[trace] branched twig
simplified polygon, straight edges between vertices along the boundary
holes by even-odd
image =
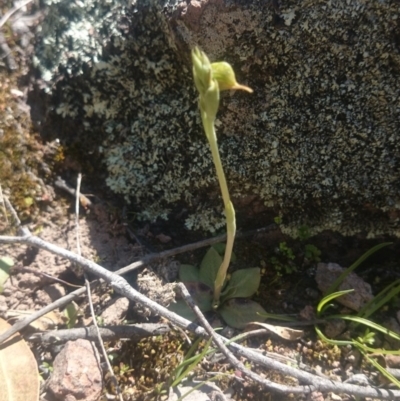
[[[0,243],[5,243],[24,244],[46,250],[80,265],[89,272],[99,277],[109,283],[115,291],[131,300],[144,306],[178,326],[184,329],[192,331],[196,335],[207,339],[210,335],[201,327],[174,313],[143,295],[131,287],[127,281],[118,275],[107,270],[93,262],[55,245],[47,242],[35,236],[29,234],[18,237],[6,236],[0,236]],[[345,393],[357,396],[392,400],[399,399],[400,395],[400,390],[395,390],[372,387],[365,387],[328,380],[281,363],[252,350],[235,343],[231,343],[229,347],[237,355],[246,358],[251,361],[258,364],[277,371],[284,375],[291,376],[308,385],[291,387],[285,386],[290,393],[302,393],[306,394],[315,391],[341,393]],[[11,329],[0,335],[0,343],[5,341],[10,336]],[[273,383],[274,387],[277,391],[286,391],[281,385]],[[227,341],[224,337],[217,335],[223,342]],[[15,329],[17,323],[12,327]]]
[[[297,392],[298,388],[275,383],[269,380],[263,378],[249,369],[245,367],[243,363],[237,359],[225,345],[220,336],[218,336],[206,319],[199,308],[194,301],[183,283],[178,283],[177,285],[185,301],[192,310],[193,310],[201,324],[206,331],[213,340],[219,349],[225,356],[232,365],[246,376],[262,386],[276,391],[288,393],[293,392]],[[304,388],[299,386],[302,392]]]
[[[117,274],[122,275],[145,266],[151,263],[157,262],[180,254],[192,251],[209,246],[220,243],[226,240],[226,234],[200,241],[169,250],[164,251],[156,254],[149,254],[145,256],[139,260],[130,264],[125,267],[118,270]],[[237,233],[236,238],[241,238],[250,236],[265,232],[274,231],[279,227],[275,224],[271,224],[266,227],[241,233],[242,232]]]
[[[114,289],[117,292],[131,300],[147,307],[156,313],[182,328],[191,331],[196,335],[208,338],[208,334],[204,329],[174,313],[143,295],[131,287],[128,282],[114,273],[110,272],[93,262],[62,248],[42,240],[35,236],[27,235],[29,236],[18,237],[0,236],[0,243],[19,243],[37,247],[54,253],[82,266],[86,270],[108,282]],[[384,389],[372,387],[365,387],[337,382],[320,378],[303,370],[299,370],[274,360],[237,344],[233,343],[229,346],[236,354],[268,368],[279,371],[280,373],[294,377],[304,383],[309,383],[309,385],[303,386],[290,387],[290,392],[295,393],[309,393],[313,391],[344,393],[365,397],[369,397],[383,399],[395,399],[400,397],[400,391],[396,390]],[[0,336],[0,343],[10,336],[10,330]],[[218,335],[224,342],[226,339]]]
[[[116,271],[115,274],[122,275],[134,270],[144,267],[144,266],[176,255],[212,245],[223,241],[227,237],[224,235],[186,245],[156,254],[150,254],[145,256],[140,260],[126,266]],[[41,317],[55,309],[64,307],[71,302],[77,299],[86,292],[86,287],[81,287],[28,316],[26,318],[18,320],[9,330],[0,335],[0,344],[16,333],[19,332]],[[267,227],[238,234],[239,237],[243,237],[268,231],[275,230],[277,226],[272,224]],[[4,238],[8,238],[11,243],[21,243],[20,239],[17,237],[2,237]],[[91,288],[94,289],[103,282],[100,280],[94,280],[91,284]],[[8,201],[7,205],[13,210],[11,205]]]
[[[104,326],[99,329],[103,341],[114,341],[120,339],[126,339],[138,341],[144,338],[152,336],[164,335],[170,331],[168,324],[136,324],[134,325],[112,326]],[[98,341],[98,334],[96,326],[89,326],[89,327],[60,330],[36,333],[26,338],[28,340],[37,343],[47,343],[56,344],[79,339],[85,339],[91,341]]]

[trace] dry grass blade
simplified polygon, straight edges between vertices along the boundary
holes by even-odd
[[[304,337],[304,331],[302,330],[291,329],[291,328],[273,325],[259,322],[252,322],[251,325],[256,325],[260,326],[277,335],[282,338],[290,341],[294,341]]]

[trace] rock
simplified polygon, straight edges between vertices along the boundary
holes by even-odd
[[[322,393],[317,391],[314,391],[307,395],[307,401],[324,401],[325,399]]]
[[[104,322],[104,325],[116,325],[120,323],[125,318],[129,305],[129,300],[123,296],[112,301],[112,303],[102,312],[101,316]]]
[[[381,324],[383,326],[388,329],[399,335],[400,335],[400,325],[398,322],[395,318],[389,318]],[[390,345],[391,349],[399,349],[400,345],[400,341],[386,334],[385,335],[385,339]]]
[[[332,320],[328,320],[324,327],[323,333],[329,338],[334,339],[338,337],[346,328],[346,324],[344,320],[338,319],[334,319]]]
[[[352,289],[355,291],[344,295],[335,299],[335,301],[353,310],[358,311],[369,301],[373,299],[372,289],[370,285],[362,280],[359,276],[354,273],[350,273],[345,279],[339,287],[337,291]],[[315,278],[319,288],[324,294],[329,288],[341,274],[345,269],[334,263],[319,263],[317,267],[316,277]]]
[[[199,384],[188,379],[184,385],[179,385],[173,389],[171,388],[169,396],[167,401],[176,401],[190,391],[192,392],[183,398],[188,401],[211,401],[218,400],[233,401],[229,394],[224,394],[220,388],[214,383],[210,382],[203,384],[199,389],[193,389]]]
[[[103,387],[102,373],[100,367],[100,360],[96,349],[91,342],[81,339],[74,341],[69,341],[60,353],[55,358],[53,366],[53,372],[48,383],[48,387],[51,392],[58,400],[62,401],[67,399],[73,401],[85,400],[86,401],[98,401]]]
[[[135,1],[97,0],[78,2],[45,0],[48,15],[41,24],[34,61],[42,75],[36,92],[31,92],[32,112],[46,137],[58,136],[63,143],[81,150],[86,172],[98,176],[100,163],[105,165],[107,186],[134,205],[141,219],[168,218],[172,212],[183,215],[187,228],[215,231],[224,224],[223,209],[208,147],[201,125],[191,71],[190,48],[197,43],[215,61],[223,59],[233,65],[238,81],[253,88],[255,94],[223,93],[217,123],[219,146],[238,217],[259,222],[259,214],[267,209],[282,216],[284,231],[293,234],[302,223],[310,227],[310,235],[323,230],[335,230],[347,235],[363,231],[370,236],[382,234],[400,235],[400,195],[399,178],[400,82],[399,10],[396,2],[320,1],[315,0],[275,2],[252,0],[196,0],[139,0]],[[40,98],[49,103],[49,110],[39,116]]]

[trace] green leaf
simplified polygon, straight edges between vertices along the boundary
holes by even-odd
[[[183,299],[180,299],[176,301],[176,302],[169,305],[168,309],[173,312],[186,319],[190,321],[192,321],[196,320],[196,316],[195,314],[189,307]]]
[[[75,327],[77,321],[78,313],[79,309],[77,304],[74,302],[70,302],[66,307],[64,311],[64,313],[68,320],[67,321],[67,325],[68,329],[71,329]]]
[[[259,287],[261,277],[259,268],[251,268],[247,269],[243,269],[235,271],[228,282],[226,288],[221,295],[222,303],[232,298],[248,298],[255,294]]]
[[[179,269],[179,279],[184,283],[189,282],[200,281],[199,276],[199,270],[196,266],[186,264],[182,264]]]
[[[218,311],[221,315],[225,322],[230,326],[234,328],[242,329],[248,324],[255,321],[262,322],[266,319],[260,315],[267,313],[259,304],[253,301],[242,298],[237,299],[231,299],[223,304]]]
[[[214,288],[214,283],[217,276],[218,271],[222,263],[222,258],[215,249],[211,247],[206,254],[203,259],[200,266],[200,273],[199,277],[201,282],[207,285],[211,288]]]
[[[207,312],[212,310],[213,293],[211,289],[203,283],[197,282],[188,282],[184,284],[197,305],[203,313]],[[196,315],[183,299],[179,299],[176,303],[172,303],[169,307],[169,311],[170,310],[191,321],[196,320]]]
[[[9,276],[10,269],[13,267],[14,263],[13,259],[9,257],[4,257],[0,258],[0,293],[2,293],[3,289],[3,287]]]

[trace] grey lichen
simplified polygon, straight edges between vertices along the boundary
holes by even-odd
[[[188,228],[214,230],[222,226],[223,219],[211,160],[198,115],[188,56],[190,47],[196,43],[215,61],[224,59],[235,67],[239,81],[256,90],[252,97],[237,93],[223,96],[217,128],[222,156],[231,190],[238,203],[250,195],[256,195],[269,208],[283,217],[288,233],[300,224],[307,224],[313,232],[330,229],[347,234],[363,231],[371,236],[381,234],[400,234],[400,184],[399,166],[400,144],[400,8],[397,2],[337,1],[285,1],[284,8],[269,2],[214,0],[170,3],[141,1],[96,0],[92,2],[52,1],[42,28],[42,40],[37,49],[36,62],[49,89],[57,81],[60,95],[57,112],[81,125],[89,137],[92,132],[102,131],[104,139],[98,146],[108,170],[107,186],[137,206],[139,217],[151,219],[167,216],[177,204],[189,210],[186,220]]]

